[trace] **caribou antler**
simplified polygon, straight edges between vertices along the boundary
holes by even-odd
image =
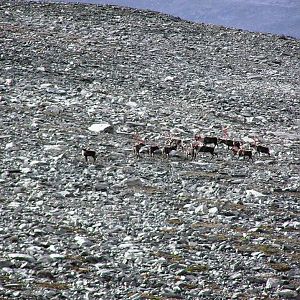
[[[229,136],[228,133],[228,127],[223,127],[222,130],[223,134],[223,138],[227,140]]]
[[[140,143],[144,143],[144,140],[137,134],[139,133],[135,133],[134,135],[133,133],[133,138],[136,142]]]
[[[259,140],[257,136],[256,136],[252,139],[254,139],[255,147],[259,142]]]

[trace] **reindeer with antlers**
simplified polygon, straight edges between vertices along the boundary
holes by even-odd
[[[242,142],[229,139],[228,131],[228,127],[223,127],[222,129],[223,133],[223,137],[218,139],[218,143],[221,144],[227,145],[229,151],[230,147],[234,147],[239,149],[242,145]]]
[[[190,156],[191,156],[192,159],[196,159],[198,153],[200,152],[209,153],[213,156],[218,156],[216,152],[215,154],[215,147],[207,146],[204,144],[205,136],[204,138],[199,135],[195,135],[194,138],[195,139],[191,144],[191,146],[187,149],[186,153],[187,157]]]
[[[169,132],[166,136],[167,140],[166,140],[165,144],[162,149],[162,153],[165,157],[169,158],[170,155],[172,151],[176,151],[179,149],[183,150],[184,148],[183,141],[181,138],[175,137],[171,135]]]
[[[154,153],[159,150],[160,150],[160,147],[157,145],[150,145],[149,148],[148,152],[151,157],[154,157]]]
[[[254,138],[254,143],[251,143],[250,146],[251,147],[255,149],[259,155],[259,157],[261,153],[264,153],[269,155],[270,157],[270,151],[268,147],[266,146],[261,145],[258,143],[260,143],[257,137]]]
[[[168,146],[176,146],[178,148],[183,149],[183,141],[182,139],[175,136],[170,135],[170,133],[165,137],[167,137],[166,144]]]
[[[133,147],[133,152],[135,156],[139,158],[140,156],[140,152],[141,148],[145,146],[145,141],[146,140],[142,139],[137,133],[133,135],[133,139],[135,140],[135,143]]]
[[[253,162],[253,155],[252,150],[246,149],[245,149],[243,144],[242,143],[240,147],[234,146],[231,148],[231,152],[232,151],[234,156],[237,155],[239,156],[237,157],[244,157],[244,160],[247,156],[250,161],[250,158]]]
[[[252,150],[247,150],[242,147],[243,148],[239,149],[237,153],[239,157],[244,157],[245,160],[245,157],[248,157],[249,161],[251,159],[253,162],[253,155]]]

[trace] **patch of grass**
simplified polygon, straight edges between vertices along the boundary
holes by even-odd
[[[229,202],[227,202],[226,204],[225,202],[224,208],[229,209],[231,211],[245,211],[247,208],[248,207],[243,204],[237,203],[237,204]]]
[[[210,289],[215,291],[223,289],[216,283],[214,282],[207,282],[207,284],[206,284]]]
[[[266,255],[268,256],[278,254],[282,253],[281,252],[281,250],[279,248],[269,245],[258,245],[258,251],[262,252]]]
[[[26,285],[25,284],[20,282],[20,283],[18,282],[16,283],[9,283],[3,284],[3,287],[10,290],[17,291],[24,290],[26,289]]]
[[[165,192],[163,190],[163,189],[157,187],[151,186],[133,186],[132,189],[134,192],[144,193],[150,195],[161,193]]]
[[[274,227],[267,225],[261,225],[260,227],[259,225],[257,232],[262,233],[268,233],[270,234],[274,232]]]
[[[281,254],[282,251],[278,248],[271,245],[261,244],[252,244],[244,245],[245,244],[237,246],[237,249],[241,252],[249,253],[256,252],[261,252],[265,254],[266,256],[277,255]]]
[[[208,271],[208,266],[206,265],[191,265],[190,267],[189,265],[186,269],[186,272],[189,273],[200,273]]]
[[[300,266],[300,251],[296,253],[292,253],[287,256],[291,259],[291,261],[297,265],[299,268]]]
[[[165,233],[172,234],[176,234],[177,233],[177,229],[174,227],[170,228],[166,227],[164,228],[160,228],[160,231]]]
[[[218,241],[221,242],[229,240],[230,237],[229,237],[224,234],[216,234],[213,238],[213,239]]]
[[[12,280],[9,276],[4,275],[0,275],[0,282],[3,286],[5,288],[11,290],[17,291],[24,290],[26,285],[22,282],[17,281],[16,279]]]
[[[291,268],[288,264],[284,263],[270,263],[271,268],[272,268],[277,271],[280,272],[286,272],[290,270]]]
[[[171,262],[172,263],[174,263],[179,262],[183,260],[182,256],[181,256],[177,254],[169,253],[163,251],[159,251],[154,253],[154,256],[158,257],[162,257]]]
[[[199,227],[206,228],[219,228],[223,226],[224,228],[224,225],[220,223],[203,222],[196,222],[191,225],[191,228],[201,228]]]
[[[190,283],[192,284],[185,283],[183,284],[182,285],[181,283],[180,288],[184,289],[189,290],[195,289],[199,287],[197,284],[194,284]]]
[[[149,293],[142,293],[141,296],[142,299],[157,300],[162,300],[163,298],[159,296]]]
[[[85,260],[86,259],[82,256],[78,255],[67,255],[65,258],[68,260],[78,261],[80,262],[84,262]]]
[[[236,232],[240,233],[244,233],[248,231],[244,228],[240,226],[234,225],[230,227],[232,228],[231,229]]]
[[[66,232],[67,233],[86,234],[87,234],[87,231],[85,229],[78,227],[74,226],[74,227],[66,225],[61,225],[63,226],[57,226],[57,230],[59,231],[62,230]]]
[[[166,221],[169,222],[167,223],[174,225],[182,225],[183,223],[183,221],[181,219],[177,218],[172,218]]]
[[[6,283],[11,281],[9,277],[9,276],[4,275],[0,275],[0,282],[5,283]]]

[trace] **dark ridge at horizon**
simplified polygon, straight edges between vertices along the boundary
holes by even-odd
[[[243,2],[235,0],[226,0],[221,3],[213,3],[215,2],[206,3],[203,1],[184,1],[172,0],[167,2],[163,1],[127,0],[56,0],[50,2],[79,3],[106,5],[115,5],[139,9],[146,9],[162,13],[164,13],[190,21],[200,23],[212,24],[255,32],[267,33],[279,35],[284,35],[300,39],[300,1],[291,0],[287,1],[269,0],[260,1],[254,0]]]

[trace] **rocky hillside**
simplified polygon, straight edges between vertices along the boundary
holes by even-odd
[[[132,299],[170,300],[176,299],[300,299],[300,205],[299,201],[300,189],[300,116],[300,41],[285,37],[246,32],[201,24],[195,24],[155,13],[114,7],[77,4],[49,4],[1,0],[0,5],[0,160],[0,299]],[[152,158],[144,151],[151,144],[163,147],[169,137],[182,138],[187,144],[193,141],[194,135],[223,137],[223,127],[228,127],[229,138],[242,141],[246,150],[255,139],[269,147],[271,155],[253,153],[253,161],[235,156],[222,144],[214,148],[218,156],[200,152],[195,160],[187,159],[180,149],[166,159],[158,150]],[[147,141],[138,158],[133,155],[134,134]],[[87,163],[81,155],[81,148],[94,149],[97,154],[96,163],[89,156]]]

